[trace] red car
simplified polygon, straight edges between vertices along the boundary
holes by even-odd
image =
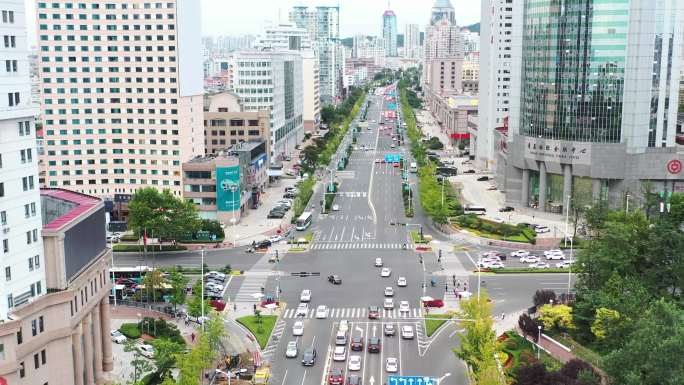
[[[220,300],[214,300],[210,301],[210,306],[212,306],[216,311],[220,312],[224,310],[226,306],[226,303]]]
[[[369,306],[368,314],[368,318],[371,319],[378,319],[379,315],[379,310],[377,306]]]
[[[352,351],[362,351],[364,345],[363,338],[359,336],[354,336],[356,337],[352,337],[350,347]]]
[[[444,304],[443,300],[439,299],[433,299],[435,300],[428,301],[424,301],[424,306],[429,307],[431,307],[440,308],[444,306]]]
[[[328,379],[328,384],[331,385],[343,385],[344,383],[344,379],[342,371],[338,368],[335,368],[330,371]]]

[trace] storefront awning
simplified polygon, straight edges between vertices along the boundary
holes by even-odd
[[[454,133],[450,134],[450,136],[451,139],[458,139],[456,140],[463,139],[469,139],[470,137],[470,133]]]

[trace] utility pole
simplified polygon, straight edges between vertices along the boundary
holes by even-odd
[[[201,275],[200,279],[202,283],[201,288],[201,315],[202,327],[204,331],[205,329],[205,322],[204,315],[205,317],[204,301],[205,303],[204,296],[204,252],[204,248],[202,248],[201,251]]]

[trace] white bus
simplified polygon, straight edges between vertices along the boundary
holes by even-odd
[[[481,206],[476,206],[470,205],[465,207],[464,208],[464,213],[467,214],[485,215],[486,213],[486,208]]]
[[[417,163],[415,162],[411,162],[410,164],[409,171],[412,173],[416,173],[417,171]]]
[[[310,212],[305,212],[300,215],[296,222],[296,230],[301,231],[305,230],[306,229],[311,225],[312,219],[312,213]]]

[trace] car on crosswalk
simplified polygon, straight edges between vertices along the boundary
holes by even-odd
[[[383,306],[383,308],[389,310],[394,309],[394,303],[392,298],[385,298]]]
[[[304,332],[304,323],[301,321],[297,321],[293,324],[292,331],[293,336],[302,336]]]
[[[295,317],[306,317],[308,314],[309,309],[307,303],[300,303],[297,308],[295,313]]]
[[[316,310],[315,317],[318,319],[323,319],[327,318],[329,310],[328,309],[326,305],[319,305]]]
[[[399,307],[399,312],[402,313],[408,313],[410,310],[409,302],[407,301],[401,301]]]
[[[368,318],[371,319],[375,319],[379,318],[379,310],[377,306],[369,306],[368,311]]]

